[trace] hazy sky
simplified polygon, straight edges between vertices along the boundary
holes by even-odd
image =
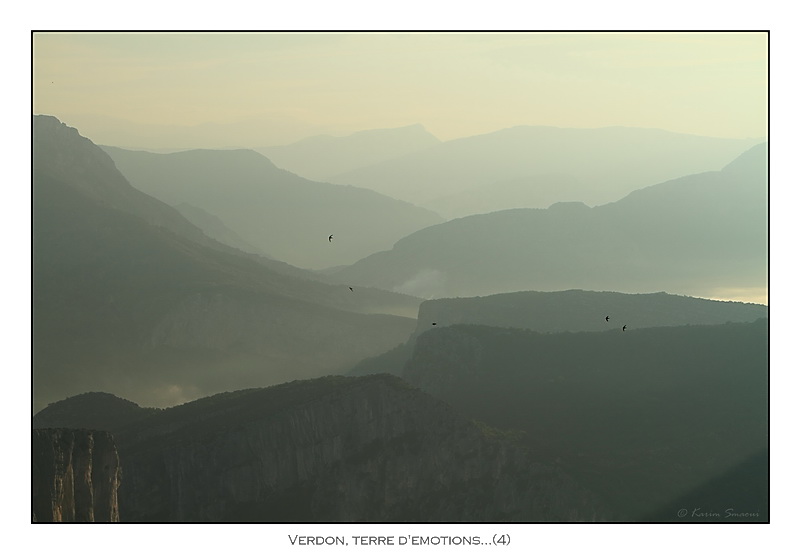
[[[396,127],[420,123],[441,140],[488,132],[516,125],[550,125],[566,127],[636,126],[723,137],[765,137],[767,133],[767,33],[596,33],[418,33],[120,34],[35,34],[33,43],[34,113],[55,115],[96,142],[131,147],[130,141],[192,141],[203,144],[157,144],[136,146],[263,146],[283,144],[317,133],[345,134],[364,129]],[[179,126],[226,125],[198,127],[187,135],[155,134],[141,125]]]

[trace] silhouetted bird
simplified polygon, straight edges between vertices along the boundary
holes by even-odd
[[[625,331],[627,326],[625,324],[624,326],[623,324],[622,331]]]
[[[331,242],[333,237],[332,233],[329,237],[329,242]]]
[[[605,319],[608,323],[609,320],[609,316],[606,316]]]
[[[433,327],[434,326],[438,324],[435,322],[432,323]]]
[[[349,289],[352,293],[353,289],[352,286],[351,288],[350,286]]]

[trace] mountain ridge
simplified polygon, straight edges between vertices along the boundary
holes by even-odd
[[[328,373],[403,341],[414,327],[412,319],[377,313],[385,308],[400,312],[418,306],[415,300],[362,287],[356,295],[345,287],[313,281],[299,269],[272,270],[284,263],[260,259],[220,244],[206,236],[173,209],[131,187],[102,149],[55,119],[34,117],[34,267],[33,286],[34,406],[38,407],[66,393],[103,389],[155,406],[237,384],[255,385]],[[116,208],[128,198],[138,199],[135,203]]]
[[[425,298],[473,296],[512,291],[577,289],[608,290],[632,293],[663,290],[686,295],[715,297],[714,290],[723,287],[766,287],[767,219],[766,144],[751,148],[740,160],[726,164],[728,169],[687,176],[639,189],[612,203],[585,209],[564,210],[564,205],[556,204],[547,209],[521,208],[463,217],[422,229],[396,242],[391,250],[376,253],[332,274],[339,279],[409,293]]]
[[[387,522],[582,521],[602,519],[603,508],[592,495],[555,467],[541,464],[511,435],[465,419],[446,404],[393,376],[380,375],[358,378],[331,376],[286,383],[270,387],[226,392],[166,409],[114,430],[125,475],[118,492],[121,522]]]
[[[327,181],[333,175],[416,151],[441,142],[419,123],[398,128],[362,130],[345,136],[319,135],[308,137],[287,145],[257,148],[253,149],[268,157],[280,167],[310,179],[320,181]]]
[[[105,146],[104,150],[110,155],[121,172],[134,187],[170,205],[187,203],[211,213],[248,243],[278,259],[298,267],[316,270],[353,262],[366,255],[388,247],[404,235],[443,219],[430,211],[376,192],[370,189],[337,184],[315,182],[279,168],[266,157],[253,150],[193,150],[164,154],[133,151]],[[327,241],[332,233],[336,241]]]
[[[416,330],[406,342],[384,353],[361,361],[348,371],[349,376],[386,372],[402,377],[404,368],[413,355],[417,338],[429,330],[457,325],[474,325],[513,329],[550,334],[620,330],[623,325],[630,329],[694,325],[718,325],[734,322],[750,322],[769,316],[768,306],[731,301],[720,301],[669,294],[664,292],[632,294],[604,291],[567,290],[553,292],[525,291],[474,297],[426,300],[420,305]]]
[[[556,202],[568,200],[581,201],[591,206],[610,202],[637,188],[695,173],[717,169],[760,141],[753,140],[725,139],[670,132],[665,130],[628,127],[608,127],[589,129],[522,125],[483,134],[446,141],[424,150],[334,176],[331,181],[373,188],[388,195],[430,208],[450,218],[514,207],[493,202],[483,207],[466,197],[461,201],[459,196],[485,190],[487,197],[504,182],[519,183],[518,191],[512,197],[518,206],[541,208]],[[549,176],[561,176],[551,186]]]
[[[768,446],[768,319],[753,322],[585,332],[544,333],[517,329],[465,324],[432,329],[418,336],[410,361],[404,367],[403,378],[470,417],[503,430],[511,425],[525,433],[521,437],[545,460],[552,459],[609,505],[617,521],[641,521],[657,514],[659,520],[674,521],[683,505],[672,505],[683,499],[701,500],[719,508],[743,498],[718,487],[701,489]],[[749,465],[756,474],[748,484],[749,497],[746,504],[758,512],[767,491],[766,470],[762,465]],[[763,510],[755,520],[763,522],[767,518]]]

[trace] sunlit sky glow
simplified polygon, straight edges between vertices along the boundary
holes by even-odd
[[[567,127],[637,126],[720,137],[765,137],[767,133],[767,33],[284,33],[129,34],[125,33],[35,34],[33,43],[34,113],[55,115],[97,142],[123,145],[132,139],[113,130],[144,125],[193,126],[204,124],[231,124],[227,130],[202,139],[209,144],[185,146],[261,146],[287,143],[319,132],[342,135],[359,130],[421,124],[442,140],[489,132],[516,125],[549,125]]]

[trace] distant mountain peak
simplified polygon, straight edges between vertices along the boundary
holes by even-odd
[[[188,399],[227,387],[275,383],[289,376],[310,377],[330,372],[396,345],[413,331],[413,319],[379,314],[406,305],[406,311],[417,310],[417,300],[372,290],[345,297],[340,287],[315,280],[310,272],[252,256],[211,239],[170,205],[132,187],[108,153],[55,118],[39,117],[33,119],[33,266],[35,408],[80,390],[102,386],[151,406],[161,406],[177,399]],[[208,150],[165,155],[136,152],[149,162],[188,157],[184,166],[196,170],[185,185],[196,188],[202,178],[212,181],[222,201],[234,196],[232,174],[242,169],[244,158],[259,159],[245,180],[252,189],[264,191],[269,181],[288,173],[282,170],[264,171],[266,159],[250,150],[236,150],[224,153],[227,166],[214,161],[203,167],[199,162],[212,156]],[[350,207],[350,222],[366,211],[384,225],[391,215],[404,226],[417,210],[396,211],[393,198],[378,203],[386,210],[363,209],[375,193],[359,195],[343,186],[317,184],[294,204],[315,202],[329,213]],[[286,215],[287,224],[274,229],[285,237],[297,231],[298,216],[286,199],[266,191],[264,204],[249,202],[257,226],[272,223],[270,215]],[[347,240],[346,217],[325,231]],[[305,183],[298,177],[279,189],[288,196]],[[202,208],[217,215],[218,202]],[[334,194],[338,195],[340,209],[332,209]],[[165,178],[166,183],[176,182],[174,174]],[[153,173],[141,178],[152,183]]]
[[[548,210],[560,212],[561,211],[579,211],[591,208],[584,203],[579,201],[567,201],[565,202],[556,202],[549,206]]]
[[[739,172],[741,171],[750,172],[756,167],[760,172],[762,168],[765,172],[768,154],[768,146],[767,142],[763,142],[752,147],[738,156],[728,164],[722,168],[722,172]]]
[[[310,179],[329,181],[331,176],[405,155],[439,145],[441,141],[429,132],[420,124],[412,124],[405,127],[363,130],[344,136],[321,135],[309,137],[288,145],[260,148],[256,149],[270,158],[277,166]]]
[[[336,135],[326,134],[310,136],[290,144],[289,146],[318,141],[324,141],[328,142],[338,140],[345,140],[349,139],[381,136],[402,135],[422,135],[436,138],[420,123],[417,123],[404,126],[387,128],[365,129],[344,135]]]

